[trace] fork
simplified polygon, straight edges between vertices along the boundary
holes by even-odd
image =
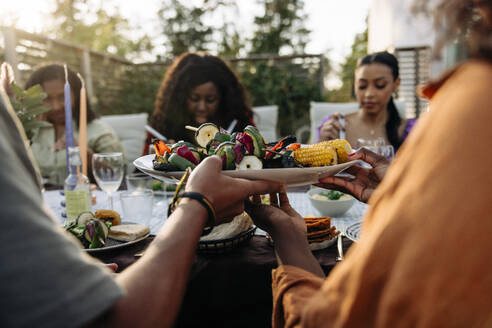
[[[343,251],[342,234],[341,232],[338,236],[337,243],[338,255],[335,259],[336,262],[341,262],[344,258]]]

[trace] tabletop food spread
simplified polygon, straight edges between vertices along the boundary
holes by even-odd
[[[213,123],[203,123],[196,131],[195,136],[196,144],[180,141],[170,146],[161,141],[153,142],[157,154],[140,157],[134,161],[134,165],[142,171],[158,179],[179,179],[187,167],[192,169],[208,156],[217,155],[222,159],[224,174],[234,177],[239,177],[249,179],[264,179],[281,182],[289,186],[296,186],[317,183],[320,178],[336,174],[360,161],[348,161],[348,154],[353,152],[349,143],[342,139],[327,141],[311,145],[302,145],[296,142],[296,136],[287,136],[274,143],[267,144],[257,129],[252,126],[247,126],[243,131],[230,134],[218,128]]]
[[[80,213],[76,220],[65,224],[64,228],[78,239],[82,244],[86,250],[91,251],[105,249],[112,249],[137,242],[150,235],[150,230],[148,226],[136,223],[122,223],[119,213],[113,210],[96,210],[95,213],[89,212]]]
[[[348,160],[348,155],[354,151],[346,140],[335,140],[309,145],[298,144],[294,136],[287,136],[274,143],[267,144],[255,126],[248,126],[241,132],[229,133],[211,123],[205,123],[195,129],[195,144],[183,141],[168,145],[159,139],[154,142],[155,154],[141,157],[134,162],[136,167],[148,174],[161,180],[168,178],[179,178],[188,167],[192,169],[208,156],[217,155],[222,159],[222,168],[225,174],[252,179],[265,179],[281,181],[289,186],[302,185],[318,182],[321,177],[335,174],[358,162]],[[75,222],[65,226],[66,230],[76,236],[87,250],[109,249],[140,241],[150,234],[156,234],[163,222],[164,209],[160,209],[159,224],[153,223],[150,227],[133,222],[132,224],[123,224],[118,212],[100,209],[93,212],[81,213]],[[242,213],[229,222],[216,226],[210,234],[201,237],[199,244],[207,250],[236,247],[256,234],[266,233],[256,228],[248,214]],[[313,210],[311,206],[304,214],[307,230],[307,237],[313,250],[330,246],[341,231],[345,231],[346,224],[336,218],[324,217],[316,217]],[[301,201],[300,193],[296,193],[298,199],[292,202],[294,206],[306,208],[310,205],[305,194]],[[338,198],[342,195],[332,192],[325,197]],[[126,223],[131,222],[133,218],[124,218]],[[289,198],[293,197],[294,193],[289,193]]]

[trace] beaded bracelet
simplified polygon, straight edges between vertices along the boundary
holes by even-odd
[[[179,199],[180,198],[188,198],[193,199],[197,201],[207,210],[208,214],[208,219],[206,225],[203,230],[202,235],[203,236],[209,234],[212,230],[215,224],[216,218],[216,216],[214,208],[210,201],[203,195],[201,193],[195,192],[186,192],[176,197]]]

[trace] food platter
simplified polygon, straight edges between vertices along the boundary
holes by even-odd
[[[320,178],[331,176],[341,172],[349,167],[361,162],[360,160],[356,160],[340,164],[320,167],[298,168],[278,168],[254,170],[227,170],[223,171],[226,175],[237,178],[243,178],[251,180],[268,180],[281,182],[288,186],[298,186],[318,183]],[[136,159],[133,163],[139,170],[157,179],[167,182],[174,182],[182,176],[184,172],[169,172],[154,170],[152,161],[155,155],[147,155]]]
[[[150,236],[150,232],[147,233],[133,240],[127,241],[122,241],[114,239],[109,236],[107,237],[105,242],[106,242],[105,246],[97,248],[84,248],[85,251],[89,253],[94,253],[107,251],[125,247],[131,245],[132,245],[144,240]],[[131,224],[132,225],[137,223],[133,222],[124,221],[120,223],[123,225],[127,224]]]
[[[106,240],[106,244],[104,247],[98,248],[88,249],[84,249],[86,252],[91,253],[102,252],[106,251],[120,248],[135,244],[149,237],[150,233],[147,233],[147,234],[136,239],[131,241],[127,241],[127,242],[115,240],[109,237]]]

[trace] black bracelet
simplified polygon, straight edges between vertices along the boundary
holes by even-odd
[[[193,199],[197,201],[207,210],[208,214],[208,219],[204,229],[202,233],[202,235],[206,235],[210,233],[215,225],[216,217],[215,211],[213,206],[211,203],[205,196],[200,193],[196,192],[186,192],[180,195],[179,194],[179,198],[189,198]]]

